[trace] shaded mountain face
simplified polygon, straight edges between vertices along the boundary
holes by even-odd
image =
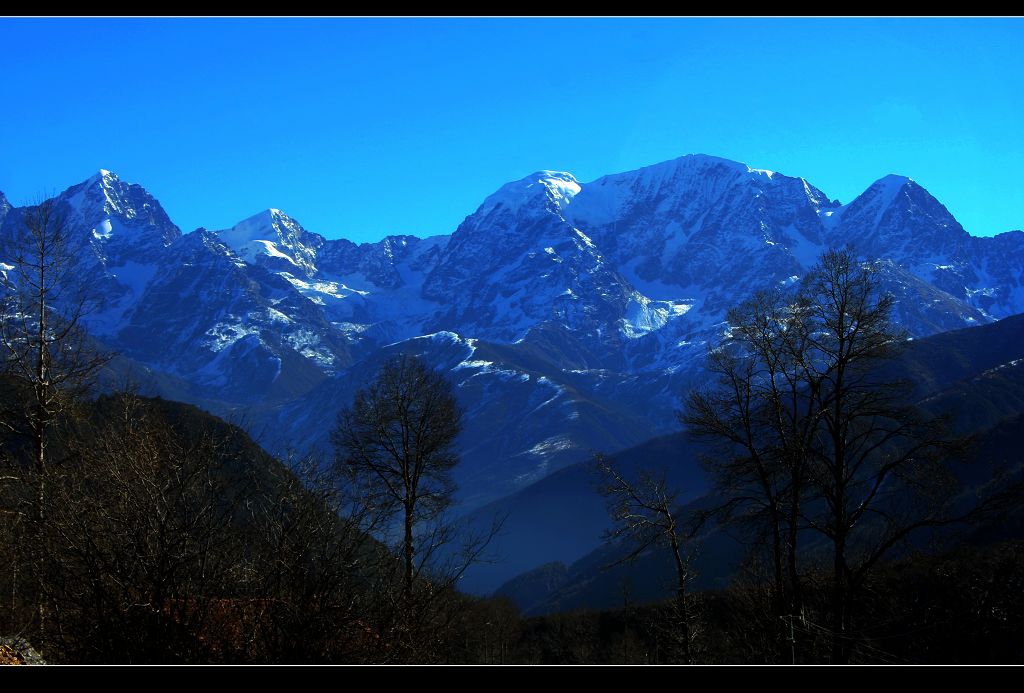
[[[326,445],[337,412],[389,353],[419,352],[447,373],[468,413],[459,478],[463,503],[471,507],[502,497],[599,450],[612,452],[676,430],[674,411],[689,385],[700,379],[707,349],[723,334],[725,312],[760,287],[796,284],[826,247],[852,245],[878,267],[904,327],[915,337],[992,321],[1024,310],[1024,233],[1012,232],[991,238],[972,238],[926,190],[907,178],[886,175],[849,204],[841,205],[805,180],[710,156],[694,155],[582,184],[569,173],[541,171],[501,187],[447,237],[390,236],[379,242],[358,244],[313,233],[279,209],[268,209],[225,230],[181,233],[149,192],[104,170],[59,195],[55,201],[81,241],[81,268],[97,304],[87,319],[90,330],[114,350],[194,390],[194,401],[237,413],[275,451]],[[25,209],[12,207],[0,196],[0,237],[19,233]]]
[[[503,562],[471,567],[462,581],[465,590],[510,597],[528,616],[580,608],[613,608],[622,604],[622,585],[625,580],[632,586],[632,597],[639,602],[670,598],[673,592],[674,566],[666,549],[645,550],[632,565],[617,564],[627,547],[603,541],[603,532],[611,528],[605,501],[595,490],[596,476],[586,463],[569,466],[520,491],[472,513],[467,519],[475,528],[484,527],[495,513],[505,517],[502,534],[495,541]],[[967,464],[951,466],[968,496],[993,483],[993,471],[1022,473],[1024,458],[1024,314],[986,325],[946,332],[909,343],[899,358],[882,366],[885,380],[905,379],[911,386],[910,400],[932,415],[947,417],[955,434],[973,436]],[[709,494],[709,484],[699,463],[700,448],[682,433],[653,440],[616,454],[619,467],[628,478],[643,470],[663,473],[670,486],[680,491],[679,503],[693,510],[717,506],[724,500]],[[733,533],[713,530],[698,537],[692,567],[694,589],[721,589],[730,582],[749,548]],[[1024,533],[1021,507],[974,530],[970,542],[1020,538]],[[805,541],[818,541],[812,533]]]

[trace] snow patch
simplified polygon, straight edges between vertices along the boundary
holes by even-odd
[[[267,308],[267,317],[272,322],[282,323],[287,324],[293,322],[289,316],[282,312],[274,308]]]
[[[215,353],[220,352],[246,336],[259,334],[259,329],[253,326],[236,323],[219,322],[204,333],[204,345]]]
[[[581,190],[581,186],[572,175],[565,172],[543,171],[544,176],[539,182],[547,189],[549,196],[561,210],[572,201],[572,200]]]
[[[536,444],[525,452],[527,454],[544,457],[553,453],[573,448],[574,444],[568,437],[561,435],[546,439]]]
[[[635,339],[664,328],[670,320],[681,317],[690,311],[694,302],[682,300],[654,301],[638,293],[633,293],[627,307],[625,316],[620,322],[620,333],[628,339]]]
[[[476,368],[485,369],[493,366],[495,363],[485,360],[464,360],[452,368],[451,371],[469,368]]]
[[[427,339],[435,343],[452,344],[460,344],[467,343],[457,334],[450,331],[443,330],[441,331],[420,336],[416,339]]]
[[[111,221],[108,217],[98,224],[92,231],[93,236],[98,240],[107,240],[111,238],[112,232],[112,226]]]
[[[592,240],[588,236],[578,229],[574,229],[576,234],[583,242],[588,248],[595,249],[596,247]]]
[[[268,240],[257,240],[248,245],[248,249],[255,250],[254,254],[262,253],[271,257],[276,257],[281,258],[298,267],[298,263],[289,255],[280,251],[277,244]]]

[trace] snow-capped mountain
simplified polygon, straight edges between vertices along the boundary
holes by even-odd
[[[316,275],[317,251],[323,246],[324,240],[321,236],[308,232],[292,218],[277,209],[268,209],[237,224],[232,228],[219,232],[220,239],[247,263],[260,265],[274,271],[296,273],[306,278]]]
[[[502,186],[447,237],[390,236],[376,243],[358,244],[313,233],[279,209],[268,209],[225,230],[181,233],[149,192],[104,170],[61,194],[56,201],[82,241],[81,262],[97,300],[88,327],[114,350],[195,387],[196,400],[220,399],[225,411],[250,408],[241,418],[277,451],[324,441],[337,412],[389,353],[419,352],[450,374],[468,413],[460,472],[464,499],[473,504],[505,494],[598,450],[612,451],[675,429],[674,409],[687,386],[700,376],[707,346],[719,340],[726,311],[758,288],[796,283],[827,247],[851,245],[877,265],[887,288],[897,296],[897,316],[914,337],[991,321],[1024,311],[1024,232],[1014,231],[991,238],[972,237],[922,186],[902,176],[885,176],[845,206],[804,180],[710,156],[694,155],[582,184],[568,172],[542,171]],[[0,193],[0,235],[17,234],[25,209],[12,208]]]

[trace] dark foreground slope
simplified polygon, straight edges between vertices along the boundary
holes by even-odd
[[[0,586],[8,597],[0,610],[0,634],[23,633],[50,662],[101,663],[327,662],[430,661],[433,656],[419,645],[447,643],[451,609],[456,609],[461,597],[430,578],[423,580],[429,602],[416,602],[416,620],[405,618],[410,600],[399,600],[395,557],[371,537],[376,515],[350,503],[338,484],[314,465],[290,468],[261,450],[245,432],[189,405],[119,393],[81,404],[50,427],[47,463],[42,470],[32,460],[33,442],[16,433],[4,436],[0,509],[15,520],[0,525]],[[23,388],[4,380],[4,423],[22,431]],[[399,620],[406,626],[397,637]]]

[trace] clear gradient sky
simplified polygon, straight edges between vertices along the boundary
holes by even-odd
[[[981,236],[1024,227],[1024,21],[1017,19],[214,19],[32,19],[0,18],[0,187],[16,205],[77,183],[103,167],[149,189],[183,230],[224,228],[267,207],[281,208],[314,232],[361,241],[392,233],[447,234],[496,187],[540,169],[568,170],[583,181],[696,152],[721,156],[806,179],[845,203],[885,173],[908,174],[938,197],[968,230]]]

